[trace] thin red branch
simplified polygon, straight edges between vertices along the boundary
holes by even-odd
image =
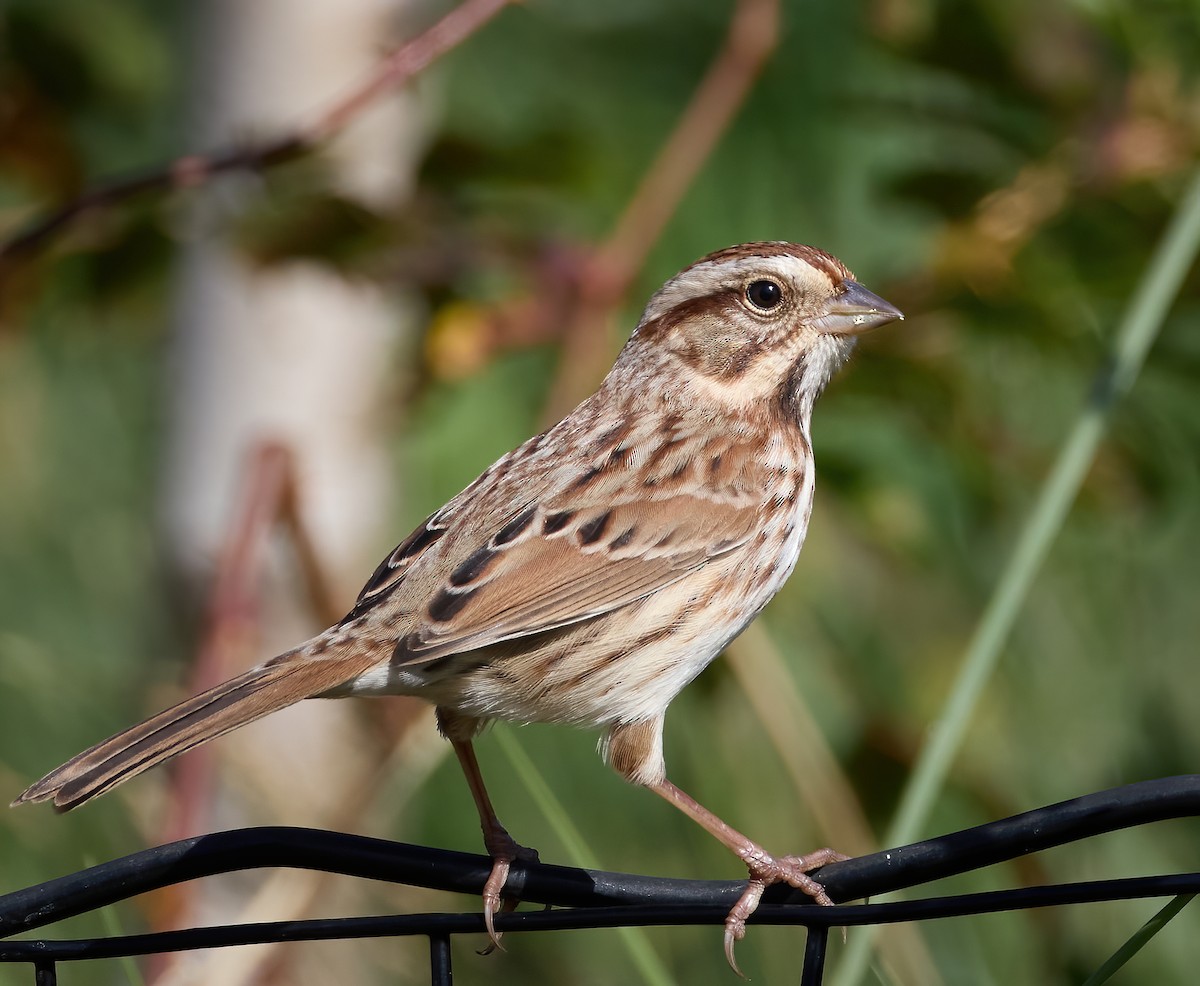
[[[289,133],[257,144],[206,154],[186,155],[162,167],[95,186],[69,202],[34,220],[31,224],[0,245],[0,273],[7,262],[41,248],[52,237],[89,211],[113,205],[147,191],[193,187],[227,171],[259,170],[308,153],[335,136],[383,94],[401,86],[481,28],[513,0],[466,0],[418,37],[407,42],[385,57],[362,83],[306,124]]]
[[[595,249],[579,276],[579,300],[565,332],[559,371],[547,402],[546,418],[553,419],[570,408],[594,383],[607,358],[606,324],[611,311],[621,303],[647,256],[746,99],[754,83],[779,41],[780,0],[737,0],[724,43],[605,241]]]
[[[609,304],[619,302],[690,187],[747,98],[754,83],[779,41],[779,0],[738,0],[722,47],[605,242],[594,253],[589,272],[592,293]]]

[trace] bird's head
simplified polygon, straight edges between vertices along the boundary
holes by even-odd
[[[779,395],[804,417],[832,374],[847,358],[858,334],[904,316],[898,309],[859,284],[841,261],[817,248],[785,242],[758,242],[731,247],[705,256],[669,280],[649,301],[632,341],[638,350],[647,345],[665,354],[710,393],[742,405]]]

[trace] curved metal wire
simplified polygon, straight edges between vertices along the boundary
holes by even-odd
[[[259,827],[207,835],[149,849],[0,897],[0,948],[0,962],[31,964],[37,984],[54,984],[56,963],[265,942],[420,935],[430,938],[431,983],[450,983],[450,937],[484,931],[481,913],[389,915],[248,924],[85,939],[10,939],[14,936],[152,890],[204,876],[256,868],[292,867],[478,895],[491,869],[488,857],[324,831],[283,827]],[[834,901],[849,901],[922,884],[1093,835],[1170,818],[1200,816],[1200,774],[1144,782],[1089,795],[933,839],[829,865],[818,874]],[[497,929],[508,932],[631,926],[720,924],[744,887],[744,881],[680,880],[573,868],[541,863],[515,863],[506,889],[526,901],[552,909],[498,914]],[[785,887],[770,888],[752,921],[761,924],[799,925],[810,929],[801,978],[805,986],[821,983],[828,927],[920,920],[1113,899],[1155,897],[1200,891],[1200,873],[1047,886],[887,903],[818,907],[804,894]]]

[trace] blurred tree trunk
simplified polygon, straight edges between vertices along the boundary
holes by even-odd
[[[385,437],[396,422],[383,408],[396,388],[399,341],[414,315],[403,299],[378,285],[310,260],[254,265],[238,249],[233,231],[245,202],[267,196],[258,177],[242,175],[205,189],[188,220],[175,295],[164,511],[171,553],[198,593],[206,592],[242,490],[250,453],[265,440],[287,445],[294,454],[299,480],[299,509],[339,603],[346,606],[397,533],[388,508],[394,503]],[[227,146],[240,137],[271,135],[312,117],[369,71],[385,40],[397,37],[406,0],[211,0],[197,9],[189,146],[205,149]],[[317,826],[336,824],[339,808],[368,775],[371,744],[356,725],[352,703],[309,702],[271,717],[213,745],[219,767],[204,802],[206,816],[191,820],[202,831],[264,821]],[[405,195],[414,176],[421,120],[411,96],[392,94],[366,112],[321,155],[334,192],[368,207],[392,208]],[[284,650],[323,628],[309,608],[293,554],[275,537],[271,542],[267,577],[255,583],[262,618],[252,646],[224,656],[221,677]],[[234,919],[228,895],[217,900],[207,893],[187,918]],[[173,981],[257,981],[258,973],[204,966],[204,972]],[[294,981],[326,981],[332,971],[316,960]],[[336,974],[361,981],[344,966]]]

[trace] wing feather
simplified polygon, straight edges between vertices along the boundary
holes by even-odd
[[[553,504],[538,508],[525,536],[507,544],[496,544],[494,535],[487,543],[491,557],[484,563],[472,558],[482,574],[475,580],[446,581],[437,591],[396,655],[402,663],[419,663],[583,621],[630,604],[677,581],[717,557],[733,552],[747,543],[757,528],[757,511],[728,504],[716,504],[683,494],[651,503],[627,503],[597,511],[577,511],[574,521],[546,535],[547,519],[561,513]],[[594,538],[597,528],[603,528],[604,538]]]

